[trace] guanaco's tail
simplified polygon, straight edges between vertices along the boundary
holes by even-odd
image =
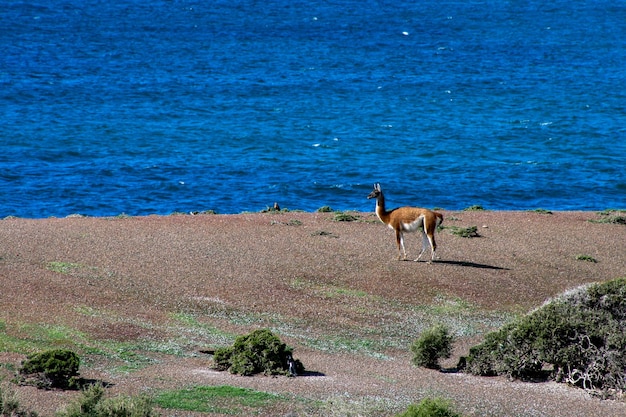
[[[438,212],[435,212],[436,218],[436,227],[439,227],[443,222],[444,218],[442,214]]]

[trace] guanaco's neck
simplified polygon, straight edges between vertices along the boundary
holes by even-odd
[[[385,205],[385,201],[383,193],[382,192],[377,196],[376,209],[376,213],[379,218],[383,223],[388,224],[389,220],[389,214],[386,210]]]

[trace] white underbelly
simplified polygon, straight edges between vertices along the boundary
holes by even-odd
[[[404,222],[402,223],[402,227],[404,231],[409,232],[423,231],[423,217],[420,216],[419,218],[412,222]]]

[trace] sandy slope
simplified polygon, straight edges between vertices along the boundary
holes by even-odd
[[[226,384],[323,400],[334,399],[323,415],[347,415],[345,410],[387,416],[424,397],[437,395],[452,398],[457,408],[468,416],[626,416],[626,403],[596,400],[580,390],[551,383],[533,384],[418,369],[410,365],[409,344],[433,316],[420,320],[419,306],[439,305],[456,326],[475,318],[451,317],[455,310],[461,316],[486,310],[486,325],[480,332],[461,336],[450,366],[494,323],[508,313],[522,313],[540,305],[547,298],[581,284],[626,276],[626,226],[588,222],[600,217],[594,212],[558,212],[550,215],[526,212],[445,212],[444,226],[478,226],[480,238],[462,239],[445,230],[437,234],[440,260],[432,264],[397,261],[393,232],[381,225],[371,213],[359,213],[361,222],[335,222],[332,213],[297,213],[183,216],[126,218],[7,219],[0,221],[0,323],[11,337],[32,337],[22,324],[31,323],[67,326],[83,331],[87,340],[141,341],[162,342],[186,339],[184,355],[158,355],[147,367],[127,374],[111,370],[120,364],[93,355],[82,369],[82,376],[112,382],[111,392],[133,393],[198,384]],[[197,350],[220,344],[219,337],[209,333],[181,334],[174,325],[178,317],[193,317],[201,325],[238,335],[259,327],[274,328],[313,374],[296,378],[242,378],[209,370],[210,358]],[[74,393],[44,392],[25,387],[17,389],[23,404],[49,416]],[[296,412],[300,415],[313,415],[304,405],[288,405],[273,413]],[[388,344],[388,349],[377,353],[363,347],[363,339]],[[0,362],[18,365],[23,355],[0,353]],[[417,235],[408,235],[407,248],[414,257],[418,243]],[[577,254],[595,257],[596,263],[576,260]],[[322,345],[332,335],[333,347]]]

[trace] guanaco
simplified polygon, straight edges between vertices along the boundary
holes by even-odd
[[[427,249],[429,243],[431,250],[431,262],[435,260],[437,244],[435,238],[435,232],[437,228],[443,221],[443,214],[424,208],[412,207],[406,206],[387,211],[385,207],[385,199],[379,183],[374,185],[374,190],[368,195],[367,199],[376,198],[376,207],[375,211],[378,218],[396,233],[396,240],[399,252],[398,259],[403,260],[407,259],[404,243],[404,232],[421,232],[422,236],[422,249],[419,255],[414,261],[418,261]]]

